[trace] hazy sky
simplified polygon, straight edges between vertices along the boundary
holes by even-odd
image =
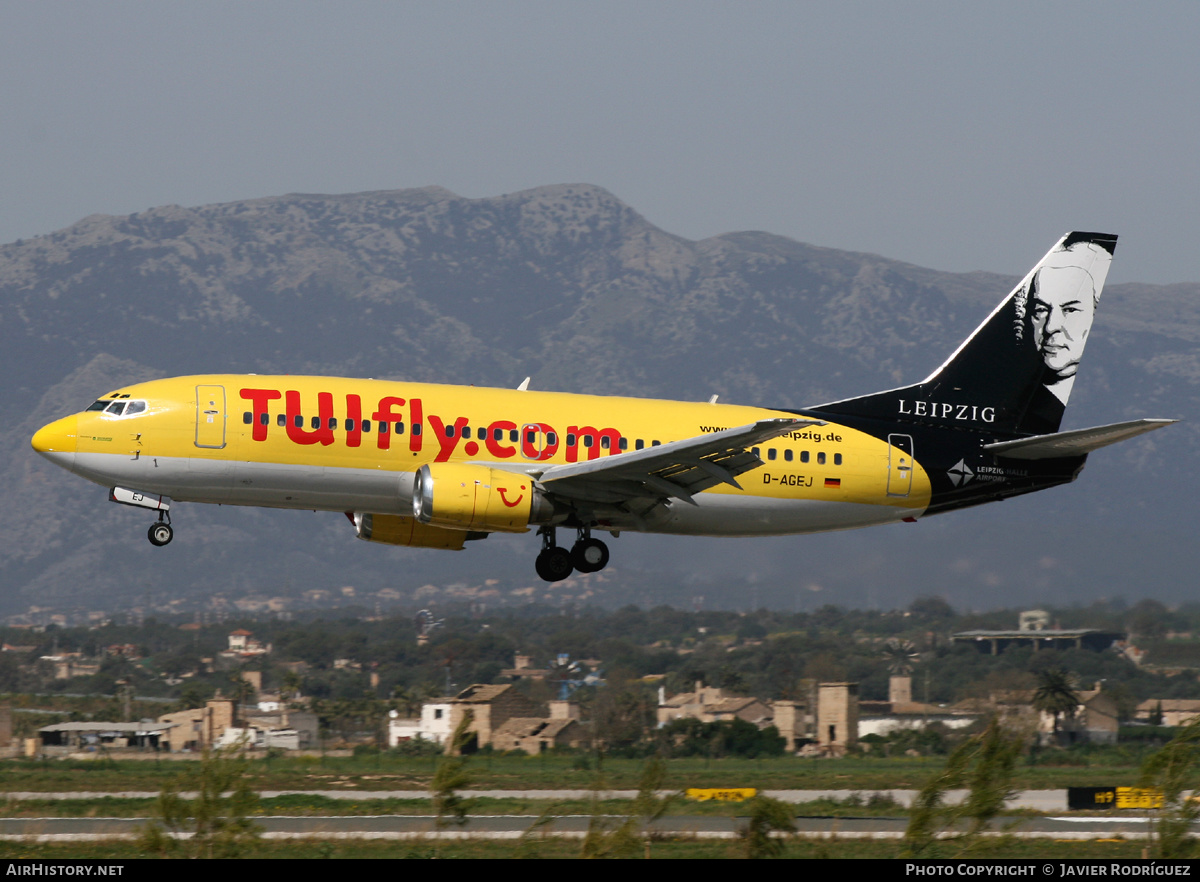
[[[729,2],[185,2],[0,3],[0,243],[47,233],[93,213],[124,214],[167,203],[195,205],[291,192],[343,192],[441,185],[469,197],[484,197],[550,183],[587,182],[606,187],[665,230],[693,239],[746,228],[765,230],[821,245],[874,252],[938,269],[1022,273],[1069,228],[1121,234],[1111,281],[1200,281],[1196,218],[1200,183],[1200,3]]]

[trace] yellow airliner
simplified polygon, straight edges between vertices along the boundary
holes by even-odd
[[[362,540],[453,550],[493,532],[522,533],[536,526],[542,542],[535,569],[547,582],[602,569],[609,560],[608,547],[592,533],[631,531],[716,536],[758,536],[838,530],[907,520],[1074,481],[1090,451],[1173,422],[1144,420],[1060,433],[1059,426],[1115,247],[1115,235],[1073,232],[1062,238],[938,370],[916,385],[798,410],[564,394],[512,390],[324,377],[206,375],[151,381],[108,392],[85,410],[42,427],[31,440],[35,450],[56,464],[109,489],[109,500],[158,512],[148,537],[156,547],[172,542],[171,503],[197,502],[346,512]],[[571,548],[558,546],[557,527],[575,530]]]

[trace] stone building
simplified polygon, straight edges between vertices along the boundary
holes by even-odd
[[[660,689],[656,718],[660,727],[676,719],[693,718],[706,722],[728,721],[734,719],[742,719],[761,728],[771,725],[773,717],[772,709],[768,704],[753,697],[727,696],[721,688],[703,686],[697,681],[694,692],[679,693],[667,699],[664,690]]]
[[[473,736],[463,747],[467,751],[492,744],[494,734],[506,721],[515,717],[538,717],[539,706],[509,684],[499,685],[476,684],[466,688],[450,701],[449,730],[454,734],[466,719],[466,732]],[[453,754],[460,752],[449,738],[446,745],[446,753]]]
[[[857,745],[859,715],[858,684],[849,682],[820,683],[818,690],[816,737],[822,752],[834,755],[842,755]]]
[[[158,723],[174,724],[165,739],[161,741],[172,752],[184,750],[200,751],[214,746],[228,728],[236,724],[235,700],[222,697],[219,692],[201,708],[189,709],[159,716]]]

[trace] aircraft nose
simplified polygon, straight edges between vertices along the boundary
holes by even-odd
[[[48,424],[37,431],[31,441],[32,448],[53,462],[67,468],[71,467],[76,452],[78,416],[73,415]]]

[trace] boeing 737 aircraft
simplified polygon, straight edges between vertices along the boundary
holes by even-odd
[[[32,439],[34,449],[57,465],[109,489],[109,500],[157,512],[148,537],[158,547],[173,540],[170,512],[173,502],[198,502],[346,512],[360,539],[397,545],[457,550],[494,532],[523,533],[535,526],[542,542],[535,569],[548,582],[605,568],[610,550],[593,533],[630,531],[715,536],[757,536],[827,531],[905,521],[1068,483],[1077,477],[1091,451],[1174,422],[1147,419],[1067,432],[1058,432],[1116,244],[1115,235],[1074,232],[1062,238],[939,369],[915,385],[797,410],[535,392],[495,389],[323,377],[205,375],[140,383],[107,393],[83,411],[44,426]],[[555,539],[559,526],[576,532],[569,550]]]

